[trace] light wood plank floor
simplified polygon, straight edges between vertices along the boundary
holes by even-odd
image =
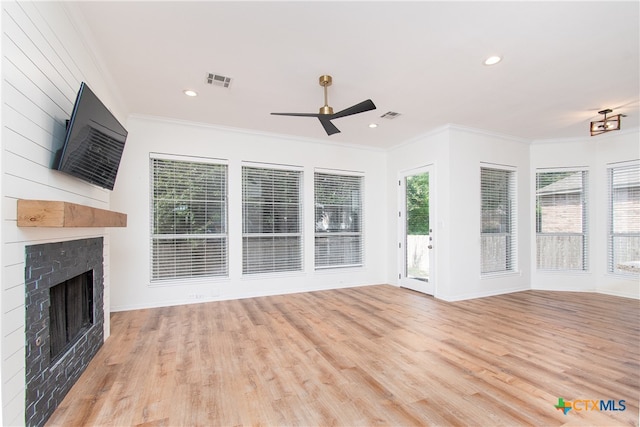
[[[266,426],[447,425],[473,426],[638,425],[640,390],[640,314],[639,301],[598,294],[531,291],[453,303],[448,303],[390,285],[366,287],[112,313],[112,335],[49,421],[49,425],[114,425],[216,426],[261,425]],[[566,416],[554,407],[561,396],[565,400],[625,400],[626,411],[570,411]]]

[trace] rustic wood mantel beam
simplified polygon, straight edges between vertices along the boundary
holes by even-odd
[[[127,227],[127,214],[61,201],[29,200],[20,199],[17,203],[17,225],[20,227]]]

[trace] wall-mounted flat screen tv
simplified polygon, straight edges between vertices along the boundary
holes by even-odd
[[[128,132],[91,90],[87,84],[83,82],[78,93],[70,119],[67,124],[66,136],[62,148],[57,152],[53,167],[58,170],[106,189],[113,190]]]

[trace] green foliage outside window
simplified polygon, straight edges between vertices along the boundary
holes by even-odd
[[[224,171],[225,166],[200,163],[182,162],[154,159],[157,172],[154,176],[153,190],[154,194],[154,230],[154,234],[193,234],[222,233],[226,232],[225,204],[226,200],[226,177]]]
[[[430,230],[429,217],[429,173],[414,175],[406,178],[406,190],[407,234],[412,235],[428,235]]]

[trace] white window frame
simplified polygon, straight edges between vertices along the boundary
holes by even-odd
[[[360,173],[352,173],[340,171],[331,171],[316,169],[314,175],[314,209],[315,227],[314,244],[314,264],[316,270],[324,270],[351,267],[362,267],[364,263],[363,201],[364,197],[364,176]],[[335,189],[334,195],[338,200],[328,200],[325,188],[330,188],[332,184]],[[351,194],[344,193],[351,189]]]
[[[518,180],[516,167],[482,163],[480,169],[480,256],[480,271],[481,277],[489,277],[497,275],[504,275],[517,274],[519,270],[518,263],[518,251],[517,184]],[[495,171],[496,177],[499,172],[505,174],[507,179],[507,207],[498,205],[496,199],[499,194],[493,194],[492,203],[497,205],[490,209],[485,209],[484,202],[490,195],[489,191],[490,183],[482,179],[484,175],[490,173],[489,171]],[[506,223],[501,220],[500,216],[506,216]],[[500,240],[505,241],[503,249]],[[490,231],[493,227],[496,230]]]
[[[229,274],[228,201],[228,181],[229,177],[227,161],[222,159],[176,155],[160,153],[150,153],[149,167],[150,167],[150,271],[151,285],[179,284],[209,278],[228,278]],[[202,232],[183,232],[167,233],[169,226],[166,230],[158,232],[157,225],[155,203],[161,199],[156,196],[155,185],[159,162],[172,162],[177,166],[187,168],[193,164],[213,166],[215,173],[222,173],[217,178],[222,179],[223,191],[219,194],[223,197],[202,200],[181,198],[173,198],[173,204],[181,202],[181,206],[176,206],[176,213],[184,205],[185,217],[193,218],[193,211],[189,205],[199,206],[200,210],[207,209],[211,206],[218,206],[216,210],[220,216],[220,221],[214,222],[215,226]],[[172,241],[176,244],[174,255],[159,256],[155,246],[163,241],[168,242]],[[200,245],[212,245],[212,250],[205,249],[193,252],[185,248],[189,246],[198,248]],[[200,218],[201,224],[205,218]],[[192,242],[182,247],[186,242]],[[172,202],[165,197],[165,201]],[[199,255],[194,258],[193,253]]]
[[[535,177],[536,192],[534,217],[536,222],[536,270],[541,271],[560,271],[585,272],[589,271],[589,171],[587,167],[537,169]],[[555,175],[557,180],[540,188],[541,180],[545,176],[551,178]],[[577,206],[562,209],[562,202],[570,202],[577,197]],[[575,250],[579,246],[579,257],[567,257],[567,251]],[[545,219],[549,217],[549,224]],[[578,246],[575,241],[580,240]]]
[[[245,162],[242,167],[242,274],[248,276],[264,274],[282,274],[300,272],[304,270],[304,231],[303,204],[304,180],[302,168],[284,165],[255,163]],[[264,178],[266,188],[276,190],[275,184],[289,183],[293,187],[277,189],[283,194],[295,195],[296,201],[271,199],[268,194],[263,196],[260,182]],[[258,208],[262,210],[263,214],[255,214]],[[271,208],[272,214],[262,215]],[[293,216],[295,220],[291,221],[289,216]]]
[[[607,269],[610,274],[619,276],[634,277],[640,276],[640,215],[638,207],[628,203],[629,191],[621,193],[615,189],[634,188],[631,201],[635,199],[640,191],[640,161],[608,164],[607,173],[608,220],[607,235]],[[617,248],[618,240],[626,239],[627,254],[620,260],[621,253]]]

